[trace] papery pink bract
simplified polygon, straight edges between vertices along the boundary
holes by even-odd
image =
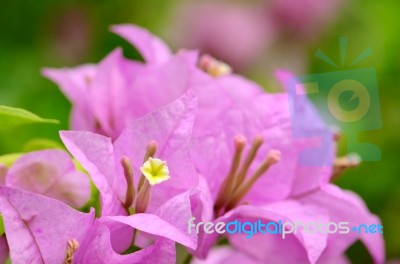
[[[196,248],[196,235],[189,236],[186,232],[186,224],[192,215],[190,197],[197,194],[193,192],[198,184],[198,178],[190,157],[189,150],[190,137],[196,111],[197,100],[193,93],[189,92],[172,103],[149,114],[135,121],[123,131],[120,137],[113,143],[110,138],[88,132],[79,132],[69,131],[61,132],[61,138],[69,150],[89,173],[100,192],[102,204],[102,217],[108,216],[115,224],[120,223],[134,227],[147,233],[167,237],[172,240],[179,242],[192,249]],[[153,187],[150,202],[145,214],[135,214],[129,217],[123,205],[125,197],[127,186],[122,167],[119,162],[122,157],[128,156],[132,163],[135,187],[137,187],[141,173],[139,169],[143,162],[147,144],[151,141],[156,141],[158,145],[156,157],[167,161],[171,176],[171,180]],[[117,231],[115,237],[112,233],[113,245],[117,245],[123,249],[123,242]],[[165,226],[166,222],[175,227],[169,231]],[[180,229],[182,233],[174,232]],[[148,223],[147,226],[139,223]],[[154,225],[148,225],[152,221]],[[132,239],[127,236],[127,240]]]
[[[65,151],[53,149],[55,150],[44,150],[27,153],[19,158],[14,163],[9,169],[5,178],[5,185],[11,187],[41,194],[58,199],[76,208],[84,206],[90,197],[91,191],[90,180],[84,173],[77,171],[69,155]]]
[[[82,98],[89,98],[89,110],[74,105],[76,113],[83,111],[83,115],[91,118],[89,131],[101,133],[112,138],[85,132],[62,132],[62,139],[70,151],[83,165],[91,175],[102,196],[103,213],[108,219],[143,229],[150,234],[161,236],[180,242],[192,249],[195,238],[172,237],[169,230],[157,230],[164,221],[171,223],[167,208],[163,217],[156,212],[163,204],[186,191],[187,199],[183,206],[185,216],[194,215],[203,221],[215,220],[212,214],[215,197],[229,169],[234,151],[233,144],[235,136],[244,136],[249,144],[256,137],[262,135],[264,142],[251,165],[249,175],[253,172],[271,150],[276,149],[282,153],[282,159],[259,179],[243,199],[252,205],[239,205],[220,217],[226,221],[231,218],[253,219],[257,217],[274,221],[279,218],[294,220],[298,217],[307,220],[348,218],[355,223],[362,221],[379,221],[364,207],[357,206],[353,209],[363,217],[359,218],[340,208],[346,206],[347,195],[336,196],[329,191],[329,183],[332,172],[331,164],[313,167],[303,165],[299,160],[300,153],[309,147],[318,147],[319,138],[296,138],[293,132],[288,93],[265,94],[261,87],[241,77],[230,74],[214,78],[197,68],[197,52],[182,51],[174,56],[161,40],[153,36],[147,31],[133,25],[113,26],[113,31],[121,35],[138,48],[146,63],[133,62],[123,58],[121,51],[117,50],[113,52],[97,66],[95,75],[89,77]],[[257,259],[267,261],[269,257],[265,252],[279,251],[279,261],[301,261],[310,263],[342,257],[345,249],[358,238],[362,239],[378,264],[383,258],[382,237],[378,235],[368,239],[361,236],[339,238],[330,235],[314,237],[301,233],[285,241],[277,241],[268,237],[258,237],[245,243],[240,236],[230,236],[229,240],[236,247]],[[142,164],[146,146],[149,140],[156,140],[161,147],[160,157],[171,161],[171,180],[154,188],[154,197],[150,202],[148,219],[155,219],[150,231],[143,226],[143,216],[127,216],[120,202],[125,200],[126,185],[121,167],[118,163],[122,156],[126,155],[132,160],[136,185],[140,174],[138,167]],[[304,124],[300,129],[319,130],[332,137],[331,147],[327,149],[327,156],[335,157],[333,134],[325,125],[309,102],[305,100],[301,108]],[[79,75],[83,80],[85,75],[79,69],[73,74],[67,70],[48,70],[44,73],[57,82],[66,92],[69,81]],[[218,237],[199,234],[196,256],[203,258],[217,241]],[[278,72],[278,78],[284,86],[291,75],[286,72]],[[324,200],[327,204],[316,202],[312,197],[318,195],[332,197]],[[198,99],[198,109],[194,114],[192,97],[194,91]],[[185,221],[178,221],[177,229],[183,230]],[[335,208],[329,199],[336,200],[340,207]],[[332,250],[338,243],[344,247],[339,250]],[[283,253],[289,249],[295,253],[291,256]],[[73,93],[80,94],[83,90],[75,89]],[[193,161],[198,174],[194,171],[190,156]],[[178,101],[171,103],[183,94]],[[183,165],[186,169],[178,168]]]
[[[82,243],[81,249],[76,252],[74,258],[74,263],[84,264],[89,263],[97,263],[102,264],[113,263],[117,264],[134,263],[140,263],[151,264],[156,263],[167,264],[171,264],[175,263],[176,256],[175,255],[175,243],[169,239],[163,238],[157,240],[152,244],[143,249],[127,255],[121,255],[114,251],[110,241],[111,232],[109,227],[99,219],[89,231],[85,239]]]
[[[94,219],[94,212],[87,214],[76,211],[60,201],[33,193],[29,193],[3,186],[0,189],[0,209],[3,219],[7,237],[7,241],[9,246],[12,263],[62,263],[65,256],[67,241],[71,239],[76,239],[80,243],[83,239],[87,231],[93,223]]]
[[[6,187],[0,187],[0,208],[4,220],[7,237],[13,263],[63,263],[66,256],[67,243],[74,239],[77,243],[77,250],[73,255],[73,263],[161,263],[170,264],[175,263],[175,247],[174,242],[165,238],[158,239],[151,245],[143,249],[127,255],[121,255],[115,252],[110,241],[111,229],[107,223],[101,219],[94,219],[94,212],[88,213],[83,213],[76,211],[60,201],[40,195]],[[107,222],[113,221],[110,218]],[[2,250],[4,246],[2,241]]]

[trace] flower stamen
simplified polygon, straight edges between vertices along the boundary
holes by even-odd
[[[73,262],[75,252],[78,250],[79,246],[79,242],[75,239],[70,239],[72,240],[68,240],[67,244],[66,253],[65,260],[64,258],[63,264],[72,264]]]
[[[132,164],[129,158],[125,156],[121,158],[121,164],[124,170],[124,174],[127,184],[127,190],[124,205],[125,209],[128,211],[134,200],[135,196],[135,189],[133,179],[133,171]]]
[[[144,213],[148,206],[151,194],[151,186],[158,184],[167,180],[170,178],[169,171],[166,161],[164,161],[154,157],[157,150],[157,144],[153,141],[149,142],[145,156],[145,160],[142,167],[140,169],[142,173],[141,179],[143,179],[143,183],[141,187],[138,192],[138,196],[136,201],[135,210],[136,213]]]
[[[236,185],[234,186],[234,190],[236,190],[241,184],[245,178],[251,165],[254,160],[259,149],[263,143],[264,141],[262,137],[263,136],[256,136],[253,141],[253,143],[244,163],[241,168],[239,172],[236,176]]]
[[[266,158],[250,178],[249,180],[248,180],[237,188],[234,193],[230,201],[226,207],[226,211],[234,208],[242,199],[249,191],[251,188],[260,177],[269,170],[270,167],[280,161],[281,157],[281,152],[277,150],[271,150]]]
[[[236,184],[235,180],[237,180],[235,176],[240,165],[241,160],[243,151],[246,144],[246,139],[242,136],[237,136],[234,140],[235,152],[233,158],[231,167],[229,172],[227,176],[222,183],[222,184],[219,190],[215,204],[215,210],[219,211],[219,209],[223,207],[226,201],[230,196]]]
[[[242,160],[242,156],[244,148],[246,144],[246,139],[242,136],[237,136],[234,141],[235,145],[235,150],[229,172],[220,187],[214,207],[214,214],[218,217],[223,213],[237,206],[246,195],[258,179],[268,171],[270,167],[280,160],[281,154],[279,150],[271,150],[265,160],[260,165],[250,178],[246,182],[246,176],[248,173],[251,165],[254,161],[260,148],[264,142],[263,137],[260,135],[254,138],[252,145],[243,163]]]
[[[147,160],[148,161],[149,158],[154,156],[157,150],[158,146],[156,141],[152,140],[147,144],[146,151],[143,162],[144,164]],[[145,181],[145,177],[142,172],[142,174],[140,180],[139,179],[138,191],[139,193]]]

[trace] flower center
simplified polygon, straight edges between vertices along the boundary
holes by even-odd
[[[125,156],[121,158],[121,164],[123,168],[125,177],[127,184],[127,190],[124,203],[123,204],[128,214],[135,213],[144,213],[146,210],[149,203],[151,192],[151,186],[164,182],[170,178],[169,171],[166,161],[154,157],[157,151],[157,143],[154,141],[150,141],[147,146],[142,168],[140,166],[141,175],[137,189],[135,189],[133,178],[133,171],[132,164],[129,158]],[[130,207],[134,204],[133,208]],[[136,195],[136,201],[134,200]]]
[[[215,216],[220,216],[225,212],[230,210],[237,206],[250,190],[257,180],[269,170],[269,168],[280,160],[281,155],[280,151],[272,149],[256,170],[250,177],[246,177],[250,167],[264,141],[261,136],[256,136],[253,141],[252,145],[244,161],[242,162],[243,151],[246,144],[246,139],[242,136],[237,136],[234,141],[235,149],[232,160],[231,167],[219,190],[214,207]]]
[[[230,74],[232,71],[231,67],[225,63],[221,62],[222,61],[217,60],[209,55],[203,55],[200,57],[199,64],[199,68],[206,72],[212,76],[217,77],[225,75]]]
[[[149,181],[150,185],[155,185],[167,180],[170,178],[169,174],[169,170],[166,162],[159,159],[150,157],[143,165],[140,169],[141,169],[141,171],[148,181]]]

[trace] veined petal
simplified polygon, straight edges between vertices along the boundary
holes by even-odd
[[[71,153],[89,173],[94,183],[99,190],[101,195],[102,207],[102,216],[111,215],[122,215],[126,214],[121,201],[124,201],[124,196],[126,192],[126,182],[122,174],[116,174],[113,145],[110,138],[88,132],[72,131],[61,131],[60,135],[63,142],[67,148]]]
[[[155,157],[167,162],[171,178],[167,181],[152,187],[152,198],[149,205],[150,209],[159,207],[160,205],[174,196],[196,186],[198,182],[198,178],[190,157],[189,150],[190,139],[197,106],[197,99],[195,95],[192,91],[188,91],[178,99],[170,104],[156,110],[132,123],[123,131],[121,135],[114,143],[115,155],[117,157],[128,156],[132,162],[134,170],[135,186],[137,186],[141,173],[139,169],[142,166],[147,144],[151,141],[157,142],[158,148]],[[117,168],[120,172],[116,174],[122,174],[122,168]]]
[[[174,264],[176,259],[175,254],[175,244],[173,241],[163,238],[157,240],[153,244],[133,253],[125,255],[121,255],[114,251],[110,238],[114,235],[112,229],[104,223],[103,219],[95,222],[94,226],[88,233],[74,257],[74,263],[84,264],[89,263],[93,263],[106,264],[110,263],[121,264],[129,263],[136,264],[142,263],[147,264],[159,263],[164,264]],[[109,224],[112,226],[113,222]],[[116,224],[120,225],[122,224],[118,223]]]
[[[108,220],[109,221],[113,221],[125,224],[143,232],[167,238],[177,242],[192,249],[196,248],[196,243],[191,239],[187,233],[180,230],[175,226],[166,221],[158,216],[153,214],[141,213],[143,214],[136,214],[129,216],[109,216],[102,219],[106,224]]]
[[[94,212],[86,214],[76,211],[60,201],[40,195],[26,192],[7,187],[0,187],[0,209],[4,222],[12,263],[62,263],[65,256],[67,242],[72,239],[82,242],[88,229],[92,226],[94,219]]]

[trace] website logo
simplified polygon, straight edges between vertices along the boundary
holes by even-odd
[[[195,223],[196,218],[192,217],[188,223],[188,233],[190,234],[194,231],[197,235],[201,232],[208,234],[218,233],[219,234],[245,234],[247,239],[249,239],[257,234],[267,235],[279,235],[283,239],[292,234],[296,234],[299,232],[310,234],[338,234],[345,235],[351,233],[351,232],[361,234],[383,234],[383,226],[379,224],[360,224],[351,226],[349,222],[325,222],[321,221],[313,222],[306,222],[298,221],[294,222],[279,220],[277,222],[273,221],[266,222],[259,220],[252,222],[247,221],[243,222],[238,220],[227,222],[201,222]]]
[[[313,99],[321,116],[325,122],[334,127],[338,127],[347,138],[347,153],[358,153],[364,161],[377,161],[381,159],[381,151],[379,147],[369,142],[360,142],[359,137],[360,132],[380,129],[382,125],[376,72],[374,68],[353,68],[358,63],[372,55],[372,51],[369,47],[348,65],[346,62],[347,38],[339,38],[341,67],[320,50],[316,52],[316,57],[336,68],[336,71],[300,76],[288,79],[286,85],[288,89],[291,118],[293,133],[296,138],[320,138],[321,142],[320,147],[305,149],[299,156],[301,164],[308,166],[314,166],[331,165],[331,157],[325,153],[332,153],[332,135],[317,127],[312,129],[304,126],[304,107],[308,99]]]

